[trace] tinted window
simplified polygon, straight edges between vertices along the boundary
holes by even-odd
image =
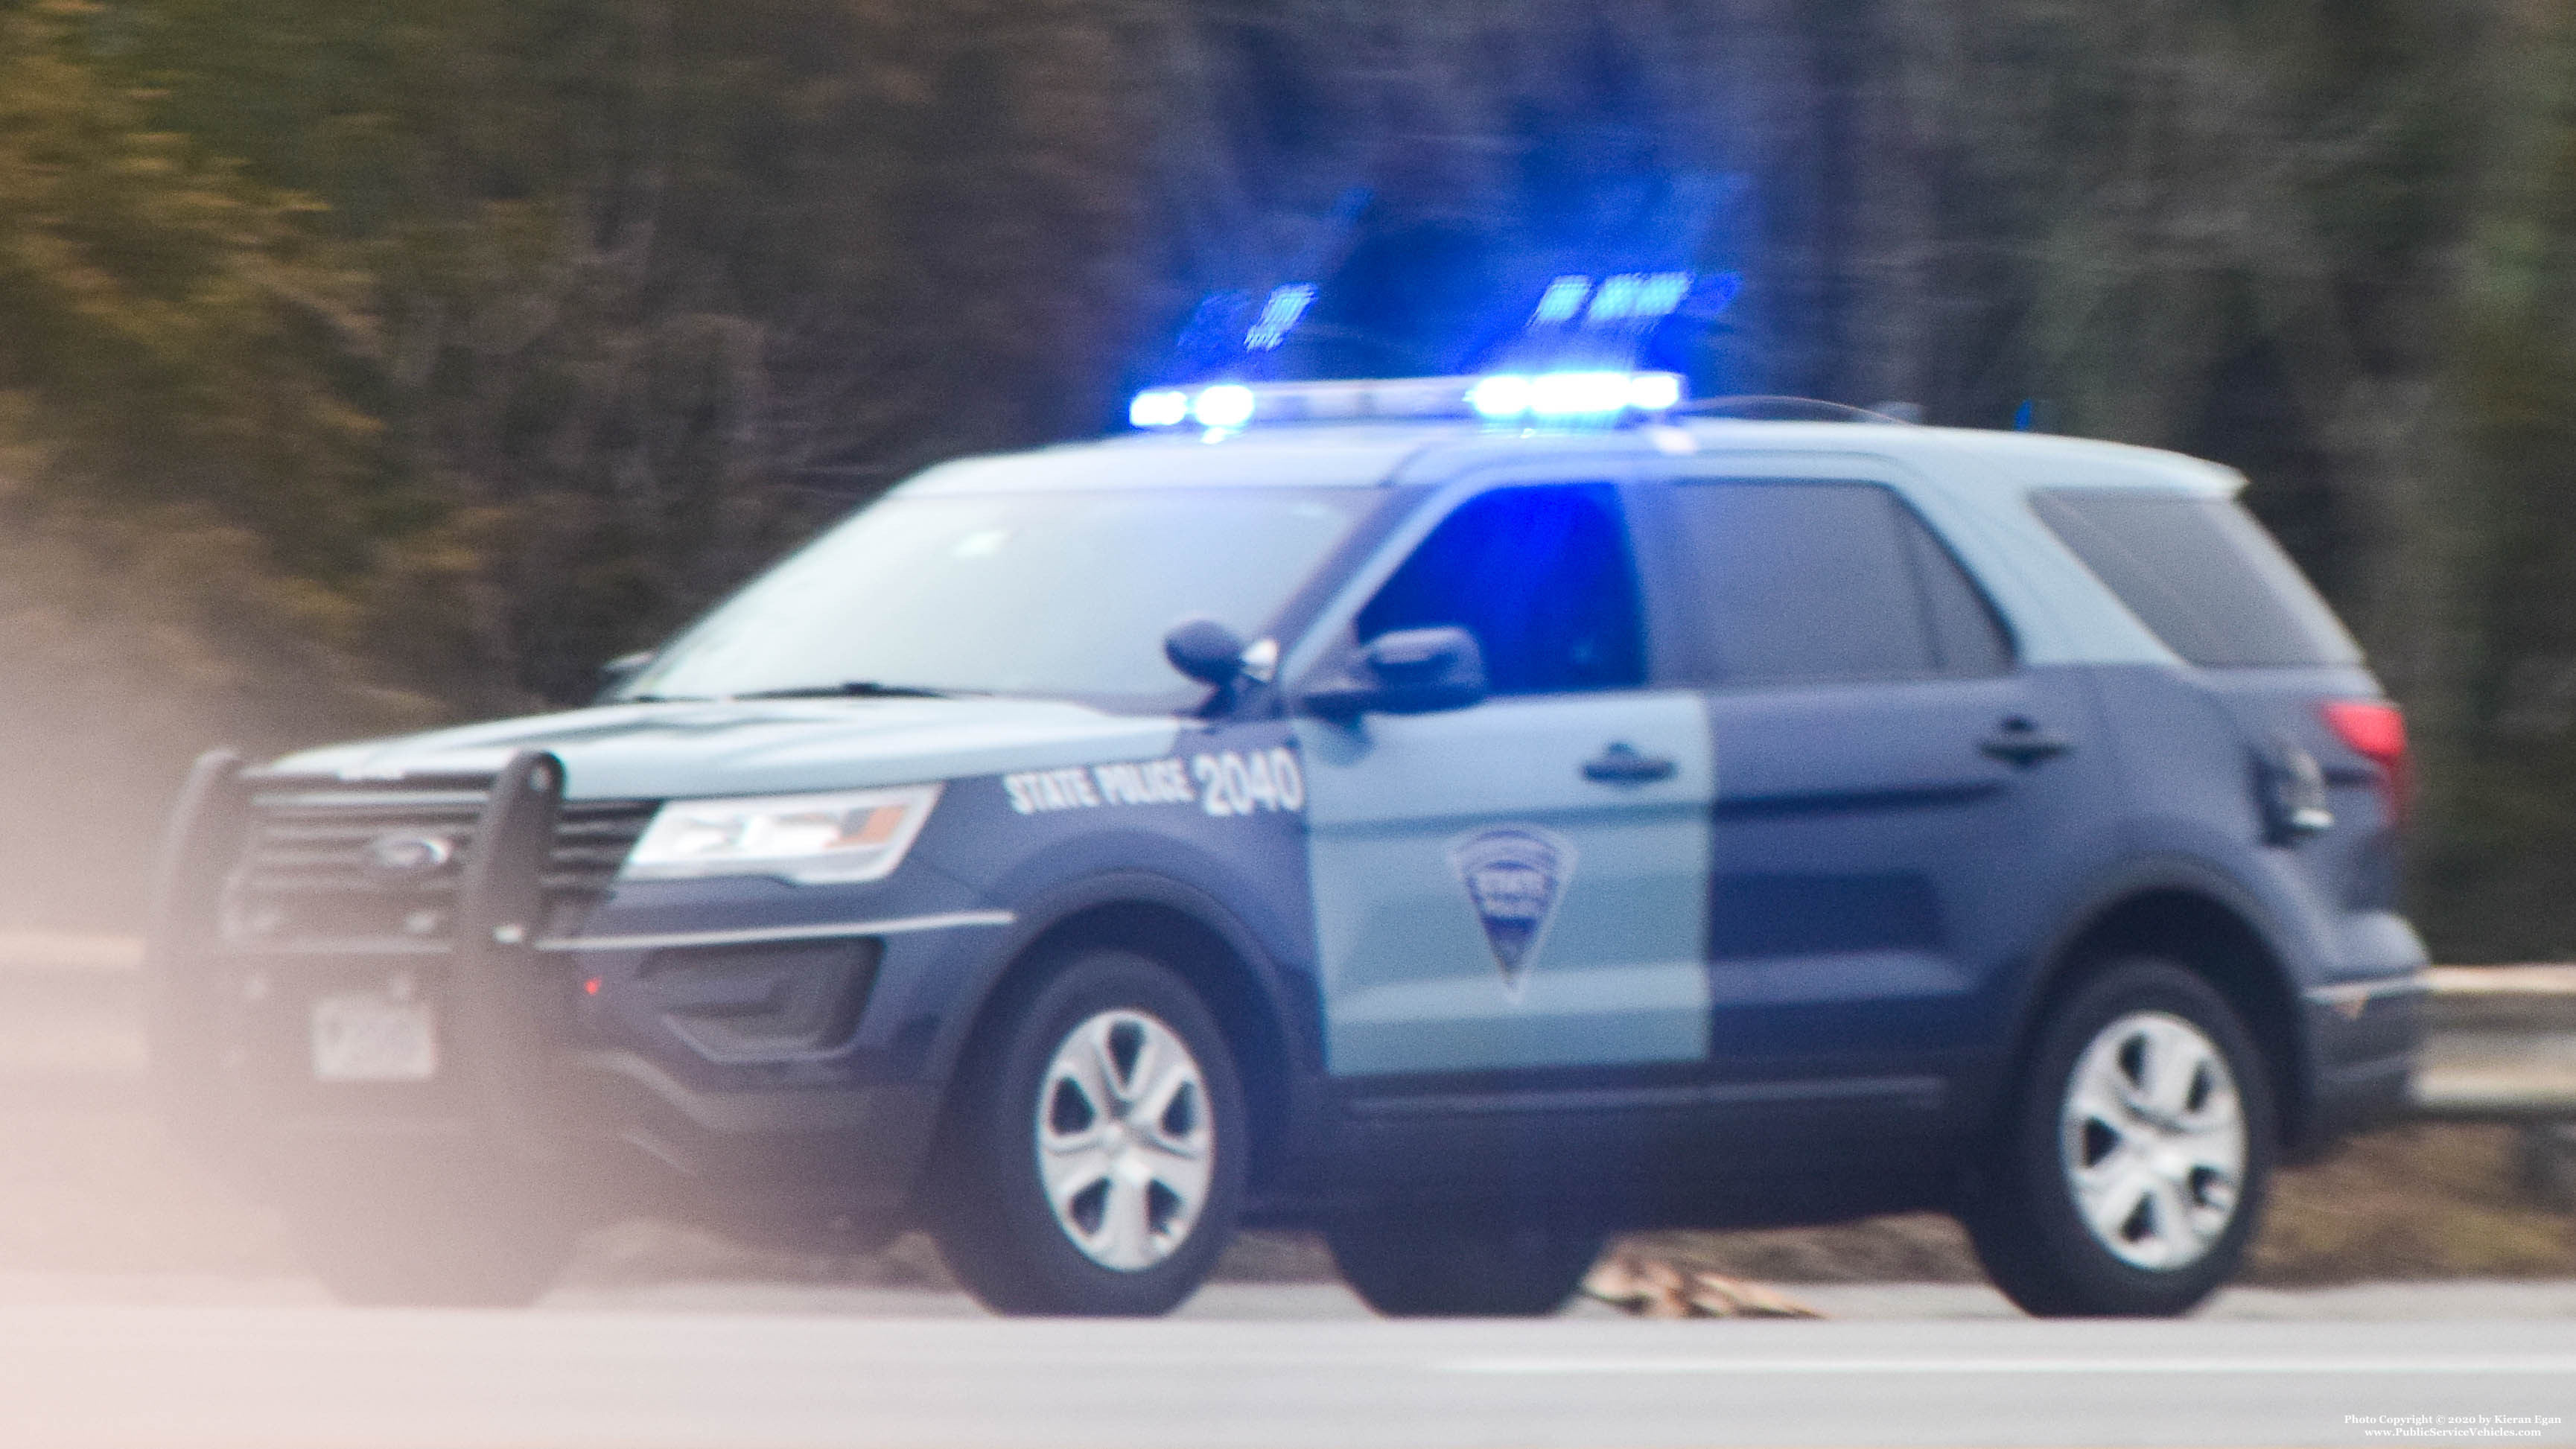
[[[1719,681],[1737,684],[1987,674],[2009,667],[2009,650],[1987,606],[1948,553],[1889,491],[1873,484],[1726,481],[1677,484],[1671,492],[1697,599],[1696,628]]]
[[[1956,560],[1911,511],[1891,501],[1899,532],[1904,536],[1927,617],[1936,670],[1948,676],[1981,676],[2008,672],[2013,658],[2010,644],[1991,607]]]
[[[2231,500],[2161,492],[2066,489],[2034,494],[2036,513],[2125,605],[2177,654],[2205,666],[2296,666],[2357,661],[2360,653],[2331,612],[2269,536]]]
[[[1506,488],[1483,494],[1458,508],[1429,535],[1357,617],[1356,628],[1363,641],[1397,629],[1451,625],[1474,633],[1484,654],[1491,690],[1500,695],[1635,687],[1643,684],[1643,650],[1637,582],[1613,488],[1606,484]]]

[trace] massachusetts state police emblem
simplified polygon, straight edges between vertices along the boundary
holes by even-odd
[[[1573,844],[1549,832],[1529,825],[1490,829],[1452,842],[1450,860],[1473,906],[1507,987],[1516,994],[1544,939],[1576,862]]]

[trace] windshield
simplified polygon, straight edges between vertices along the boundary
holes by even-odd
[[[1373,490],[1264,488],[979,494],[890,499],[870,507],[760,577],[680,637],[619,694],[625,698],[714,697],[797,691],[866,693],[917,690],[1075,696],[1111,704],[1167,708],[1204,694],[1167,663],[1160,643],[1173,624],[1194,616],[1212,617],[1251,641],[1269,634],[1289,601],[1385,495]]]

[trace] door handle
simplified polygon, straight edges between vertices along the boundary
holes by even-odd
[[[1981,741],[1978,747],[1982,753],[2017,767],[2028,767],[2071,750],[2076,746],[2073,740],[2043,729],[2029,718],[2016,716],[2004,720],[1995,732]]]
[[[1580,771],[1586,779],[1601,783],[1620,785],[1639,785],[1669,778],[1677,772],[1677,763],[1672,759],[1641,754],[1625,742],[1617,742],[1608,746],[1601,755],[1583,764]]]

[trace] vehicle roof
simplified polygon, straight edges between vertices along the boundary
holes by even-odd
[[[1889,424],[1694,419],[1626,428],[1509,431],[1472,422],[1278,425],[1222,434],[1145,433],[951,462],[922,474],[897,490],[904,496],[1124,488],[1439,486],[1503,466],[1534,483],[1547,477],[1522,471],[1549,458],[1711,465],[1738,476],[1873,480],[1893,486],[1930,522],[1982,584],[2012,630],[2021,659],[2030,664],[2178,664],[2179,658],[2122,604],[2025,504],[2030,491],[2042,488],[2156,488],[2218,498],[2233,497],[2246,481],[2231,469],[2179,454],[2105,441],[2036,434]]]
[[[2174,453],[2098,440],[2037,434],[1890,424],[1689,419],[1670,424],[1614,429],[1506,430],[1470,423],[1294,424],[1217,434],[1154,432],[963,459],[933,468],[902,486],[904,495],[1066,489],[1243,486],[1371,487],[1392,484],[1436,484],[1483,467],[1540,460],[1548,456],[1826,454],[1877,459],[1952,473],[1971,468],[2014,493],[2041,486],[2154,487],[2231,497],[2244,483],[2232,470]]]

